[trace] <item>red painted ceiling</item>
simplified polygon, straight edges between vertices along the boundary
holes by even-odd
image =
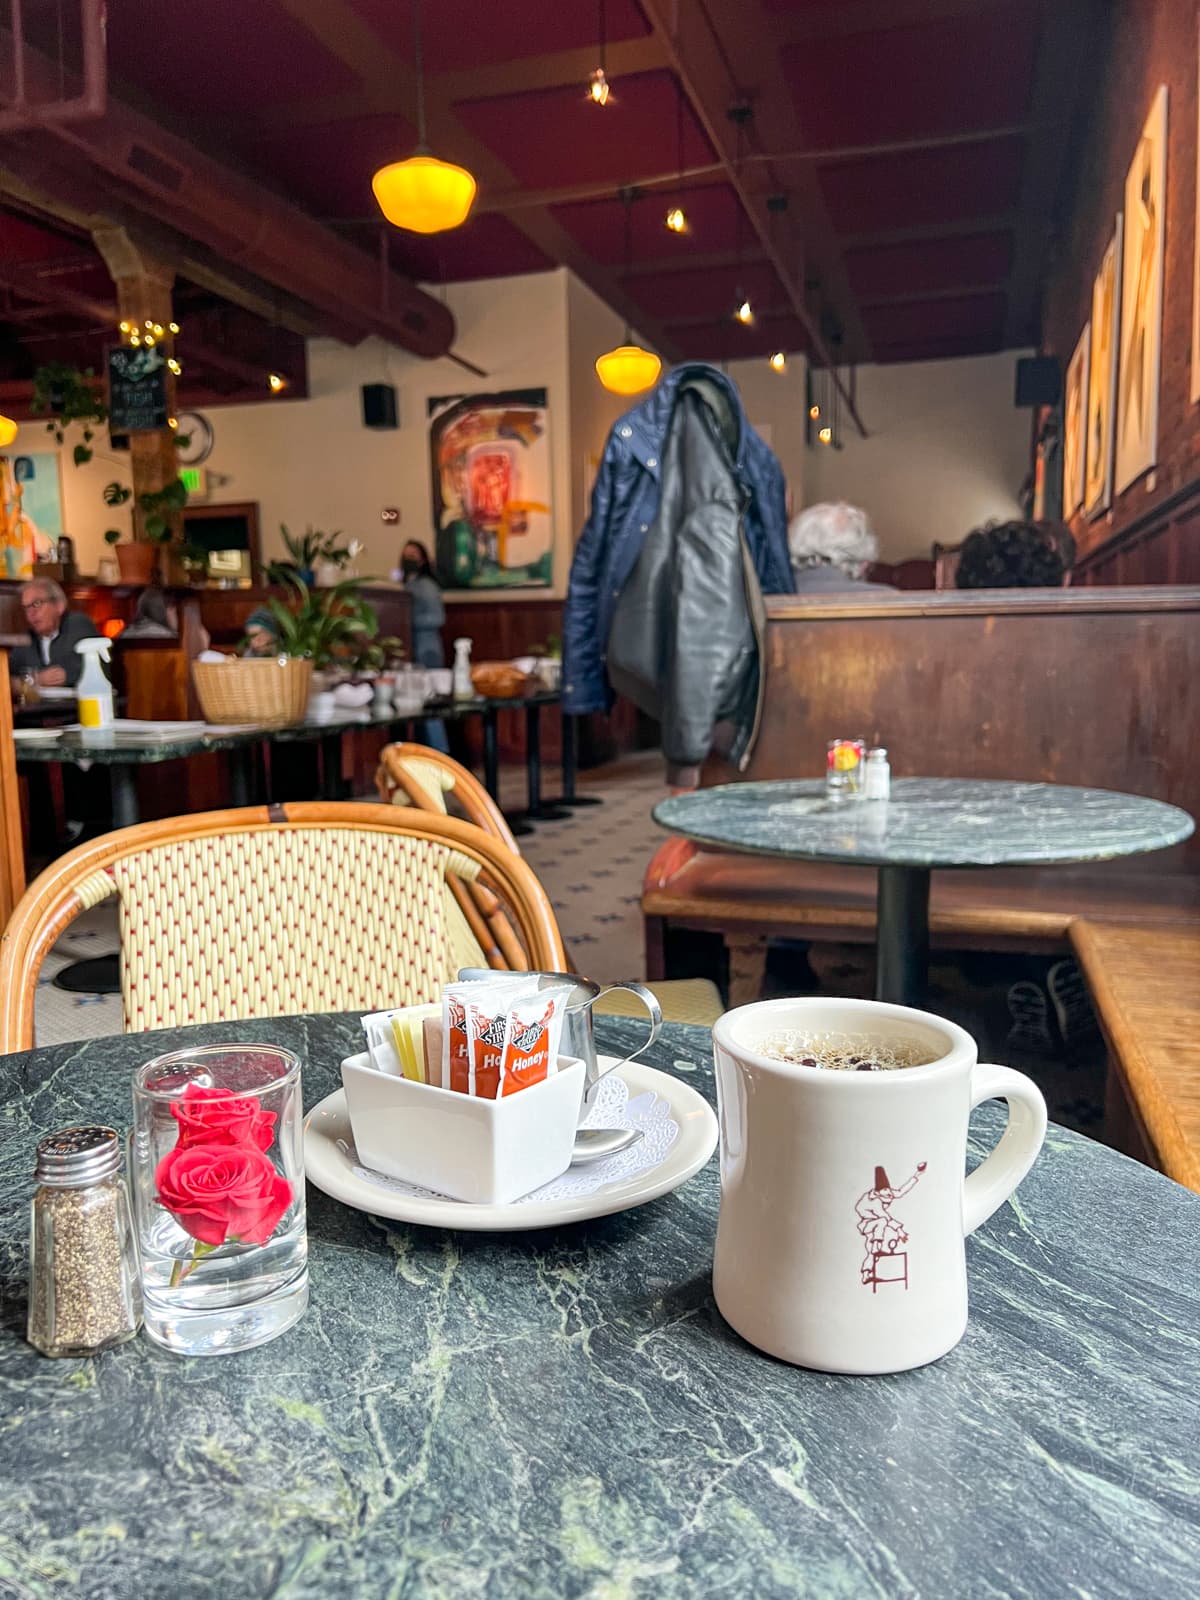
[[[480,177],[479,202],[467,226],[427,240],[384,227],[369,190],[375,167],[411,153],[417,139],[411,7],[403,0],[113,0],[107,8],[111,93],[326,223],[342,238],[377,256],[383,238],[392,266],[430,284],[571,266],[670,355],[724,359],[811,346],[813,327],[845,358],[894,360],[985,351],[1025,342],[1037,331],[1030,289],[1052,240],[1051,216],[1029,211],[1031,163],[1046,160],[1048,121],[1064,141],[1063,102],[1096,39],[1053,30],[1049,19],[1088,0],[678,0],[678,28],[668,0],[558,0],[425,0],[423,34],[430,144]],[[0,218],[0,252],[23,264],[88,253],[84,239],[51,234]],[[601,9],[612,100],[601,110],[586,100],[584,81],[599,58]],[[48,48],[51,0],[25,0],[32,33]],[[751,329],[730,321],[736,290],[750,293],[759,317]],[[753,107],[739,150],[726,113],[738,97]],[[682,237],[664,229],[665,210],[682,196],[690,224]],[[626,211],[618,191],[640,185],[628,217],[633,271],[626,272]]]

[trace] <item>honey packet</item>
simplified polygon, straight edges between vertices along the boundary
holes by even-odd
[[[566,1001],[572,990],[567,984],[540,988],[538,978],[517,974],[507,978],[450,984],[444,990],[443,1087],[484,1098],[498,1098],[539,1082],[557,1071],[558,1050]]]

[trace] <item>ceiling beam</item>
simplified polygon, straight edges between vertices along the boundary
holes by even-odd
[[[1020,219],[1009,280],[1004,338],[1009,347],[1037,342],[1039,336],[1040,286],[1046,255],[1046,236],[1054,227],[1059,192],[1065,173],[1073,126],[1083,103],[1083,84],[1097,81],[1080,55],[1080,41],[1092,41],[1099,55],[1099,42],[1108,43],[1108,13],[1099,0],[1057,0],[1045,16],[1035,70],[1031,122],[1018,209]]]
[[[756,0],[707,0],[706,7],[681,11],[666,0],[641,0],[642,9],[655,33],[670,52],[672,66],[712,146],[724,164],[727,178],[811,343],[814,360],[831,371],[849,415],[864,438],[866,430],[851,391],[837,374],[839,361],[856,359],[868,341],[841,270],[833,237],[812,172],[801,169],[799,183],[804,260],[797,271],[797,251],[781,242],[765,197],[752,191],[740,161],[735,128],[728,115],[730,107],[747,100],[747,85],[756,84],[750,142],[768,153],[772,148],[795,149],[800,143],[790,99],[780,77],[776,52],[762,48],[771,33]],[[817,267],[843,331],[842,355],[835,357],[807,303],[806,280]]]
[[[844,256],[857,251],[910,243],[934,243],[955,238],[1014,231],[1020,223],[1020,213],[1014,210],[982,216],[901,227],[879,229],[844,235],[842,241]]]
[[[833,3],[806,7],[790,12],[772,13],[772,40],[780,48],[789,44],[870,32],[882,32],[925,25],[934,22],[969,18],[990,10],[1011,8],[1012,0],[837,0]]]
[[[288,14],[308,28],[334,56],[362,79],[363,89],[378,104],[384,98],[390,111],[410,119],[416,99],[416,79],[409,62],[387,48],[344,0],[278,0]],[[512,223],[552,261],[568,267],[670,361],[678,355],[660,322],[643,315],[625,293],[615,273],[592,259],[545,208],[532,207],[512,216]],[[431,146],[468,166],[483,190],[514,190],[515,175],[460,123],[451,104],[441,95],[438,78],[426,82],[428,135]]]
[[[7,162],[25,177],[45,170],[64,147],[113,181],[136,206],[317,307],[358,324],[363,338],[371,333],[427,359],[445,354],[453,340],[454,318],[446,306],[394,271],[383,277],[377,261],[347,243],[260,184],[219,163],[143,114],[110,98],[105,116],[78,124],[55,123],[32,140],[8,141]],[[48,96],[59,84],[55,63],[29,48],[25,56],[30,94]],[[0,28],[0,52],[13,46],[11,32]]]

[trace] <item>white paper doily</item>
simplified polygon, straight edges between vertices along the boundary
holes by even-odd
[[[634,1128],[642,1130],[643,1138],[635,1145],[593,1164],[567,1170],[557,1179],[511,1203],[514,1207],[581,1197],[659,1166],[666,1158],[679,1134],[679,1124],[671,1118],[669,1102],[650,1091],[630,1098],[627,1085],[617,1072],[611,1072],[598,1084],[593,1104],[581,1127]],[[353,1169],[354,1176],[370,1184],[405,1196],[449,1200],[440,1193],[385,1176],[361,1165],[351,1142],[337,1141]]]

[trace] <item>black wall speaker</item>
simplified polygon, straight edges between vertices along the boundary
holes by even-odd
[[[362,386],[361,392],[364,427],[377,429],[395,429],[399,426],[396,390],[392,385],[377,383]]]
[[[1059,359],[1055,356],[1039,356],[1018,359],[1016,366],[1016,383],[1014,404],[1018,407],[1031,407],[1057,404],[1062,396],[1062,375]]]

